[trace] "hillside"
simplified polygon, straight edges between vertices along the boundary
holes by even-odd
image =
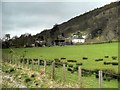
[[[79,16],[77,16],[71,19],[66,22],[64,22],[58,25],[59,24],[54,25],[53,28],[52,28],[48,30],[47,29],[33,36],[30,34],[24,34],[19,37],[14,37],[14,38],[9,40],[2,43],[2,48],[15,47],[32,47],[37,46],[35,47],[44,46],[49,46],[60,45],[58,46],[70,45],[74,44],[73,40],[75,39],[80,40],[80,39],[84,40],[83,39],[85,40],[79,43],[98,43],[105,42],[118,41],[120,33],[119,31],[120,23],[119,25],[120,15],[119,9],[120,11],[120,0],[119,2],[115,2],[104,6],[100,8],[95,9],[89,12],[83,14]],[[78,42],[75,44],[79,44]],[[82,37],[85,36],[85,38]]]
[[[73,18],[66,22],[61,23],[63,24],[55,25],[52,29],[44,31],[39,34],[38,34],[34,37],[42,37],[48,41],[53,42],[51,41],[57,39],[58,36],[62,34],[66,38],[70,37],[73,34],[77,32],[79,32],[83,35],[87,35],[86,43],[87,42],[98,42],[118,40],[118,37],[120,33],[118,32],[119,26],[118,21],[120,18],[119,14],[120,2],[116,2],[112,3],[108,5],[106,5],[100,8],[98,8],[89,12],[82,14],[84,15],[77,16],[74,18]]]

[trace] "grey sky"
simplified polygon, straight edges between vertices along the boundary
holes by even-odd
[[[7,33],[11,34],[11,37],[16,35],[19,36],[22,34],[27,33],[31,33],[33,35],[37,33],[39,33],[45,29],[49,29],[53,27],[53,25],[57,23],[59,24],[64,22],[74,17],[89,11],[94,9],[95,8],[103,6],[110,3],[112,1],[110,0],[103,1],[101,0],[99,3],[99,0],[96,0],[96,2],[83,2],[82,1],[80,2],[2,2],[2,36],[3,36]],[[115,0],[111,0],[113,1]]]

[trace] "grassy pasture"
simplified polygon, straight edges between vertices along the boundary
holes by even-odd
[[[84,64],[80,67],[82,68],[94,70],[95,69],[104,69],[111,70],[115,73],[118,73],[118,65],[105,65],[102,63],[107,62],[118,62],[118,59],[113,61],[112,56],[116,56],[118,57],[118,43],[111,43],[109,44],[101,44],[87,45],[69,46],[60,47],[60,46],[53,47],[49,47],[29,48],[12,48],[13,52],[14,51],[13,55],[19,57],[25,55],[26,58],[40,58],[48,60],[55,60],[53,59],[57,58],[64,62],[67,62],[67,60],[76,60],[78,64],[79,63],[80,63]],[[91,75],[93,76],[83,77],[82,76],[83,87],[88,88],[98,88],[98,79],[95,78],[95,75]],[[71,72],[67,71],[67,82],[76,83],[76,82],[78,79],[78,74],[76,71],[73,75]],[[116,80],[111,80],[110,82],[106,81],[103,81],[103,87],[106,88],[117,88],[118,86],[118,81]],[[55,73],[56,80],[59,82],[63,81],[63,69],[61,66],[60,68],[56,68]],[[3,49],[3,56],[7,56],[6,57],[10,54],[11,49]],[[51,78],[51,71],[52,67],[51,66],[47,66],[47,73]],[[73,65],[76,66],[76,64],[75,62],[68,62],[68,63]],[[103,61],[94,61],[97,59],[103,59]],[[83,60],[83,57],[87,57],[88,58],[87,60]],[[35,70],[37,70],[37,65],[36,64],[34,68],[36,68]],[[60,58],[66,58],[65,60],[61,60]],[[103,57],[105,56],[110,56],[107,58]],[[43,66],[39,66],[41,67],[42,70],[43,68]],[[32,66],[30,65],[29,65],[30,67]]]
[[[69,46],[59,47],[61,46],[51,47],[43,47],[35,48],[37,47],[33,48],[12,48],[13,52],[14,50],[14,55],[17,56],[21,56],[25,55],[25,57],[30,58],[40,58],[50,60],[54,60],[56,58],[60,59],[61,58],[66,58],[66,59],[62,61],[67,62],[67,60],[76,60],[78,64],[79,63],[83,63],[83,66],[82,64],[81,68],[90,69],[110,69],[117,73],[118,71],[118,65],[105,65],[102,63],[107,62],[118,62],[118,60],[112,60],[111,56],[117,56],[118,58],[118,43],[111,43],[109,44],[102,44],[86,45]],[[9,53],[11,49],[4,49],[2,50],[3,52],[4,57],[5,55],[9,54]],[[99,62],[94,61],[97,59],[103,59],[103,61],[97,61]],[[88,60],[84,60],[81,58],[86,57],[88,58]],[[104,56],[109,56],[109,58],[104,58]],[[74,65],[77,63],[71,63],[71,62],[69,63]]]

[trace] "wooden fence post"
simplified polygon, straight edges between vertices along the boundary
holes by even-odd
[[[56,79],[55,78],[54,74],[55,70],[55,62],[52,62],[52,80]]]
[[[18,64],[19,60],[18,62],[19,58],[17,56],[16,59],[16,64],[18,67],[19,62]]]
[[[38,72],[40,68],[40,60],[38,58]]]
[[[78,70],[78,82],[80,85],[80,89],[82,86],[82,80],[81,76],[82,72],[81,74],[81,69],[79,65]]]
[[[32,58],[32,70],[34,70],[34,60]]]
[[[12,56],[10,56],[10,64],[12,64]]]
[[[14,63],[16,66],[16,57],[14,55]]]
[[[27,67],[29,70],[29,57],[27,60]]]
[[[13,64],[13,55],[11,55],[10,59],[11,57],[11,64]]]
[[[99,86],[100,90],[101,90],[102,86],[102,71],[99,71]]]
[[[13,56],[13,64],[16,64],[15,60],[15,56]]]
[[[64,63],[63,65],[63,75],[64,83],[66,80],[66,67]]]
[[[46,60],[44,60],[44,73],[46,76]]]
[[[23,57],[22,66],[24,69],[24,59]]]
[[[18,66],[20,69],[20,58],[19,56],[17,62],[18,60]]]
[[[6,63],[9,63],[9,56],[7,55],[6,59]]]

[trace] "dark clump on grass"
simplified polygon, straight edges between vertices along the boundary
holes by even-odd
[[[114,71],[112,70],[103,70],[103,77],[104,79],[102,80],[106,80],[109,81],[113,79],[118,79],[120,76],[119,74],[114,73]]]
[[[15,71],[15,69],[14,68],[10,68],[9,73],[10,71],[10,73]]]
[[[67,68],[68,71],[72,71],[72,68]]]
[[[20,61],[20,63],[23,63],[23,60],[25,59],[21,58]]]
[[[104,65],[110,65],[112,63],[110,62],[104,62]]]
[[[104,58],[109,58],[109,56],[104,56]]]
[[[73,67],[73,65],[72,64],[68,64],[68,67]]]
[[[81,63],[76,63],[77,67],[78,66],[84,65]]]
[[[113,79],[110,77],[103,77],[104,82],[105,81],[109,81]]]
[[[114,60],[117,60],[117,56],[112,56],[113,61]]]
[[[57,58],[53,59],[56,61],[54,62],[59,62],[61,61]]]
[[[76,66],[72,69],[75,71],[78,71],[78,66]]]
[[[112,65],[118,65],[118,62],[112,62]]]
[[[37,62],[39,60],[37,59],[32,59]]]
[[[27,83],[31,81],[31,79],[29,78],[25,78],[24,82],[25,81]]]
[[[62,56],[61,60],[67,59],[63,57]]]
[[[100,75],[96,74],[96,78],[99,78],[99,76]]]
[[[34,64],[37,64],[38,63],[38,59],[34,59],[33,58]]]
[[[46,61],[46,65],[50,66],[50,64],[51,66],[53,61],[49,60],[50,61]]]
[[[58,67],[64,66],[63,65],[63,63],[61,62],[55,62],[55,66]]]
[[[38,83],[34,84],[37,86],[38,86]]]
[[[93,72],[92,70],[82,69],[82,76],[87,76],[85,77],[90,76],[94,73]]]
[[[103,59],[97,59],[94,61],[103,61]]]
[[[44,65],[44,60],[40,60],[40,65]]]
[[[32,59],[29,59],[29,64],[32,64]]]
[[[72,73],[74,73],[74,69],[73,69],[69,67],[69,68],[66,69]]]
[[[37,75],[33,74],[32,73],[31,78],[33,78]]]
[[[85,60],[89,59],[86,57],[81,58],[84,60]]]
[[[24,64],[27,64],[27,58],[24,58],[23,60]]]
[[[75,60],[67,60],[67,62],[78,62]]]

